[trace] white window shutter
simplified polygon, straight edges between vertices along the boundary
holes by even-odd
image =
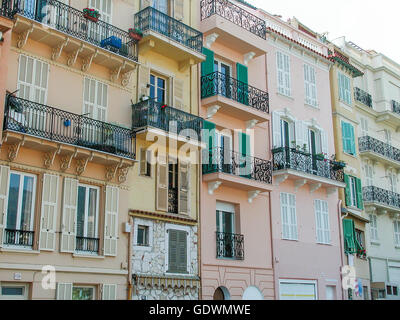
[[[273,112],[272,113],[272,120],[273,140],[273,147],[276,148],[280,147],[282,146],[281,131],[281,119],[279,114],[275,111]]]
[[[3,241],[3,235],[6,222],[6,219],[8,200],[9,178],[10,168],[6,166],[0,166],[0,247],[2,247]]]
[[[284,193],[281,193],[280,197],[281,205],[282,225],[282,238],[285,239],[290,239],[290,232],[289,217],[288,198],[288,194]]]
[[[303,132],[303,122],[299,120],[296,120],[295,123],[295,134],[296,146],[298,146],[302,149],[307,140],[305,142],[304,139],[305,135]]]
[[[145,148],[141,148],[140,151],[140,175],[145,175],[147,172],[147,161],[146,157],[147,153]]]
[[[72,290],[73,284],[71,283],[57,283],[56,298],[58,300],[72,300]]]
[[[277,65],[278,87],[278,91],[283,94],[285,94],[285,84],[284,65],[284,61],[283,55],[281,52],[277,52]]]
[[[117,285],[113,284],[103,284],[102,289],[102,300],[116,300],[117,294]]]
[[[306,148],[306,152],[310,152],[309,139],[309,128],[306,122],[304,121],[302,121],[303,140]],[[303,149],[303,144],[302,147],[301,145],[302,149]]]
[[[290,227],[291,239],[294,240],[298,240],[297,222],[296,209],[296,199],[295,195],[291,194],[289,194],[288,201],[289,199],[290,215]]]
[[[190,164],[187,162],[183,161],[179,161],[178,166],[179,177],[178,178],[178,195],[179,213],[182,214],[186,214],[186,215],[190,213]]]
[[[324,237],[325,243],[329,244],[331,242],[330,235],[330,230],[329,215],[328,204],[326,201],[322,201],[322,207],[321,205],[323,216],[323,221]]]
[[[321,204],[320,200],[315,200],[314,204],[315,206],[316,227],[317,241],[319,243],[323,243],[323,233],[322,224],[323,226],[322,219]]]
[[[290,58],[288,55],[284,55],[284,63],[285,81],[285,94],[289,96],[291,95],[291,84],[290,65]]]
[[[41,217],[40,238],[39,242],[40,246],[40,250],[54,251],[55,247],[56,228],[56,224],[58,208],[57,202],[58,198],[58,187],[59,177],[55,175],[44,174],[43,179]]]
[[[64,178],[64,183],[63,211],[62,221],[61,232],[61,245],[60,252],[66,252],[73,253],[75,250],[76,227],[77,205],[78,180],[68,178]]]
[[[145,65],[141,65],[140,67],[139,65],[139,77],[138,94],[138,98],[142,98],[144,96],[149,96],[149,90],[148,85],[150,82],[150,70],[149,68],[144,66]]]
[[[166,155],[159,155],[159,157],[157,165],[157,187],[156,206],[157,210],[162,211],[168,211],[168,168],[167,159]]]
[[[104,256],[117,256],[118,229],[118,219],[119,197],[119,188],[115,187],[106,186],[106,202],[105,219],[104,242]]]
[[[174,3],[174,16],[176,20],[181,21],[183,20],[184,16],[184,0],[175,0]]]
[[[327,131],[322,130],[320,133],[321,137],[321,149],[322,153],[326,154],[327,159],[329,156],[329,151],[328,136],[326,132]]]
[[[174,78],[173,82],[174,88],[173,86],[174,102],[174,107],[182,110],[184,107],[184,81],[180,79],[176,78]]]

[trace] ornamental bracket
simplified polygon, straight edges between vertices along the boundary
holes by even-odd
[[[258,190],[254,190],[256,191],[249,191],[248,194],[248,202],[251,203],[252,203],[255,198],[260,194],[260,191]]]
[[[71,67],[75,64],[78,57],[79,53],[83,51],[84,46],[82,43],[81,47],[72,52],[68,57],[67,61],[67,65],[70,67]]]
[[[210,119],[219,111],[220,107],[221,106],[215,105],[208,107],[207,110],[207,119]]]
[[[69,40],[69,39],[67,36],[64,41],[59,44],[54,48],[53,47],[51,59],[54,61],[58,60],[60,58],[63,48],[68,44]]]
[[[52,151],[48,152],[44,154],[44,164],[45,168],[49,169],[54,163],[55,158],[58,153],[60,153],[61,147],[61,145],[59,145],[58,148]]]
[[[122,79],[121,83],[123,87],[127,87],[129,84],[131,80],[132,71],[130,71],[123,73],[121,76]]]
[[[124,61],[120,66],[115,68],[111,73],[111,81],[113,82],[117,81],[118,77],[119,78],[121,70],[126,67],[126,61]]]
[[[24,137],[24,139],[16,143],[9,146],[8,153],[8,157],[9,161],[13,162],[17,157],[20,150],[20,147],[24,145],[25,139]]]
[[[68,155],[61,157],[61,171],[65,172],[67,170],[70,168],[72,160],[76,155],[77,154],[77,150],[74,150],[76,151]]]
[[[93,151],[90,156],[86,157],[87,158],[79,159],[77,160],[77,164],[76,171],[79,176],[83,174],[86,169],[88,162],[93,160]]]
[[[307,180],[305,179],[298,179],[300,180],[296,180],[294,183],[295,190],[296,192],[307,183]]]
[[[18,36],[17,47],[20,49],[22,49],[26,44],[30,34],[33,32],[34,27],[33,22],[31,26],[31,27],[26,30]]]
[[[213,33],[211,34],[207,36],[206,35],[205,43],[205,47],[209,49],[210,49],[212,45],[216,40],[219,36],[217,33]]]
[[[90,54],[85,58],[83,60],[82,66],[82,70],[83,72],[87,72],[89,69],[92,63],[93,59],[94,58],[96,57],[98,53],[98,49],[96,49],[94,53]]]
[[[320,183],[314,183],[316,184],[311,184],[310,187],[310,193],[313,193],[322,187],[322,184]]]
[[[208,193],[211,195],[213,195],[215,190],[217,190],[222,183],[221,181],[216,181],[212,182],[209,182],[208,185]]]
[[[277,187],[278,186],[289,178],[289,175],[287,174],[283,175],[277,176],[274,177]]]

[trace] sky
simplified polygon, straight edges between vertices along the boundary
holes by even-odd
[[[271,14],[282,15],[282,19],[287,20],[288,18],[295,17],[301,22],[312,30],[319,33],[329,32],[328,39],[333,40],[339,37],[345,36],[347,41],[351,41],[366,50],[372,49],[385,55],[399,63],[400,63],[400,38],[399,34],[400,26],[400,0],[336,0],[332,1],[322,0],[246,0],[250,3],[257,7],[261,8]]]

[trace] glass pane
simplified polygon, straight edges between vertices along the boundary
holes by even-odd
[[[24,288],[22,287],[2,287],[1,295],[2,294],[4,296],[19,296],[23,295],[24,292]]]
[[[157,83],[158,88],[166,89],[165,88],[165,80],[161,78],[158,78]]]
[[[228,233],[234,234],[233,225],[233,214],[231,213],[225,212],[221,213],[223,214],[222,219],[223,219],[222,224],[223,222],[223,232]]]
[[[155,76],[154,75],[150,75],[150,84],[154,86],[155,84]]]
[[[80,237],[84,237],[84,230],[85,216],[86,188],[84,187],[79,186],[78,191],[78,198],[77,219],[77,236]]]
[[[144,232],[145,230],[141,227],[139,227],[138,230],[137,240],[137,244],[142,245],[144,245],[145,244],[144,239]]]
[[[157,101],[160,103],[164,103],[165,101],[165,90],[158,88],[157,91]]]
[[[75,287],[73,288],[72,299],[75,300],[93,300],[93,288],[87,288]]]
[[[24,177],[23,194],[22,202],[21,217],[21,221],[20,230],[27,230],[31,231],[31,223],[33,208],[33,195],[34,179],[31,177]]]
[[[20,179],[20,175],[15,174],[11,173],[10,178],[9,194],[8,201],[7,220],[7,224],[6,229],[16,230],[17,222],[18,203],[19,193]]]
[[[89,205],[88,220],[87,233],[87,237],[91,238],[95,238],[96,236],[96,220],[97,200],[97,189],[90,188],[89,191]]]

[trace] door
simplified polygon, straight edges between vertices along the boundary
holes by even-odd
[[[87,20],[88,26],[88,36],[91,41],[99,43],[110,36],[110,27],[111,26],[107,25],[112,23],[112,0],[90,0],[90,8],[97,10],[100,14],[99,20],[106,22],[106,24],[97,22],[98,23]]]
[[[214,72],[218,72],[218,84],[217,82],[218,93],[230,99],[232,90],[231,89],[231,85],[232,67],[229,65],[220,61],[216,60],[214,60]]]
[[[157,23],[157,25],[153,25],[153,29],[154,29],[163,34],[167,36],[169,35],[169,28],[168,23],[170,20],[169,15],[168,0],[153,0],[152,3],[152,7],[157,10],[161,12],[163,14],[160,14],[156,13],[154,19],[151,23]]]
[[[235,225],[235,214],[231,212],[221,211],[217,211],[216,219],[216,223],[218,235],[217,234],[218,244],[219,256],[226,258],[231,258],[235,257],[235,245],[234,241]]]
[[[299,282],[295,281],[280,281],[280,300],[317,300],[316,282],[308,282],[304,281]]]
[[[232,137],[218,132],[217,135],[217,150],[218,164],[219,168],[222,168],[223,172],[231,174],[232,172]]]
[[[22,11],[24,16],[25,16],[31,19],[35,19],[36,17],[35,13],[36,11],[36,0],[23,0],[19,2],[19,8],[18,8],[20,12]]]

